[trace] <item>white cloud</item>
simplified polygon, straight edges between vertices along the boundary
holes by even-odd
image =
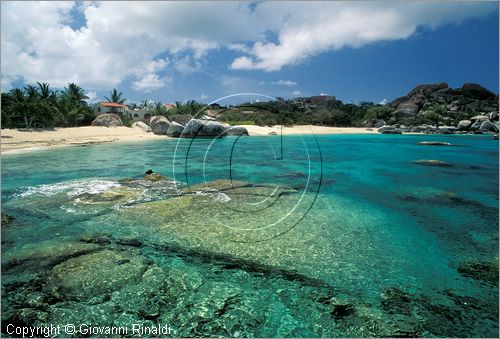
[[[202,67],[202,63],[194,58],[188,55],[178,59],[174,62],[174,68],[179,72],[183,74],[192,74],[192,73],[200,71]]]
[[[7,89],[15,79],[23,79],[28,82],[48,82],[55,87],[62,87],[73,81],[86,88],[109,90],[129,78],[140,90],[150,90],[168,83],[165,75],[170,69],[186,73],[198,71],[206,65],[204,60],[214,49],[227,48],[239,54],[230,64],[230,69],[273,71],[299,63],[311,56],[330,50],[336,50],[346,47],[358,47],[374,42],[409,38],[420,27],[434,28],[491,12],[496,8],[496,3],[451,2],[260,2],[252,6],[244,2],[130,2],[126,4],[112,1],[88,2],[77,5],[73,2],[5,2],[1,3],[1,59],[2,89]],[[70,11],[76,7],[85,21],[84,27],[73,29],[68,25],[71,21]],[[170,57],[158,60],[159,55]]]
[[[322,92],[318,95],[323,96],[328,96],[328,94],[323,92]]]
[[[90,103],[93,103],[98,101],[97,94],[95,91],[90,91],[85,94],[85,95],[89,98],[85,100]]]
[[[254,63],[249,57],[243,56],[235,59],[230,66],[231,69],[235,69],[248,70],[255,68]]]
[[[233,43],[235,44],[230,44],[226,47],[228,47],[228,49],[239,52],[243,52],[248,53],[250,50],[250,48],[244,44],[238,43]]]
[[[287,86],[292,87],[297,85],[297,83],[291,80],[277,80],[279,81],[275,81],[271,82],[272,85]]]
[[[297,90],[295,92],[294,90],[292,94],[295,96],[297,96],[301,94],[301,91]]]
[[[387,100],[385,97],[384,99],[379,102],[378,104],[382,105],[386,105],[388,101]]]
[[[270,15],[274,13],[277,18],[283,18],[283,23],[276,32],[278,36],[278,42],[262,40],[255,42],[248,55],[237,57],[229,67],[233,69],[275,71],[280,70],[284,66],[296,64],[311,56],[330,50],[336,50],[346,47],[360,47],[374,42],[404,39],[408,38],[416,32],[417,27],[427,27],[433,29],[448,23],[459,22],[470,17],[481,16],[494,10],[495,4],[485,4],[457,2],[395,2],[391,1],[379,2],[364,2],[297,2],[293,3],[271,2],[260,3],[257,7],[258,14],[266,12]]]
[[[150,92],[157,89],[164,87],[170,84],[170,79],[166,77],[161,78],[156,74],[151,73],[144,76],[143,78],[132,83],[132,89],[142,92]]]

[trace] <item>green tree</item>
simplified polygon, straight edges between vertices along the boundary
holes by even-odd
[[[89,97],[85,95],[83,88],[74,83],[70,83],[69,82],[68,87],[63,88],[65,89],[64,93],[68,98],[75,106],[79,105],[83,105],[86,106],[87,104],[86,100],[90,98]]]
[[[386,106],[379,105],[377,106],[373,106],[368,108],[364,116],[365,119],[380,119],[387,120],[391,118],[393,114],[393,109],[390,108]]]
[[[111,102],[120,104],[124,104],[127,99],[123,98],[122,97],[122,92],[118,92],[116,89],[112,89],[114,90],[110,92],[110,98],[106,97],[104,98],[109,102]]]

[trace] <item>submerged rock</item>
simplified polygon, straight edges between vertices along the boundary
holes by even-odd
[[[354,314],[355,310],[354,306],[351,304],[338,304],[333,306],[332,314],[336,320],[341,319],[351,315]]]
[[[58,298],[69,300],[85,300],[95,296],[102,296],[111,292],[119,289],[126,285],[133,284],[141,281],[143,275],[147,268],[147,266],[140,256],[125,252],[120,252],[109,250],[103,250],[95,253],[83,255],[69,259],[57,265],[51,270],[46,279],[46,283],[42,289],[46,292],[52,294]]]
[[[80,241],[88,243],[104,244],[108,244],[111,242],[112,236],[110,233],[97,233],[93,234],[87,234],[80,236]]]
[[[162,175],[158,173],[149,173],[151,174],[146,174],[143,179],[151,182],[155,182],[167,180],[167,178]]]
[[[430,166],[448,167],[452,167],[453,165],[449,163],[439,160],[435,160],[419,159],[421,160],[416,160],[412,161],[412,163],[421,165]]]
[[[79,255],[90,253],[99,249],[99,246],[95,244],[78,242],[63,242],[50,240],[32,244],[28,244],[21,247],[8,251],[2,255],[2,267],[7,268],[20,265],[27,263],[32,263],[39,266],[49,265],[55,263],[65,260],[65,259]]]
[[[9,224],[16,219],[12,216],[8,214],[2,212],[1,215],[1,225],[4,226],[8,225]]]
[[[418,145],[424,145],[441,146],[451,146],[452,144],[448,142],[432,141],[423,141],[421,142],[417,142]]]
[[[458,272],[465,277],[473,278],[473,279],[485,281],[493,284],[498,285],[499,279],[499,270],[498,261],[494,262],[472,262],[464,263],[460,264],[458,268]]]

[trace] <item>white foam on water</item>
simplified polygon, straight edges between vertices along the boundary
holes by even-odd
[[[17,194],[17,197],[28,197],[34,195],[52,196],[61,193],[65,193],[70,197],[77,196],[85,193],[92,194],[97,194],[105,192],[115,187],[121,186],[117,181],[105,180],[91,179],[93,180],[84,180],[41,185],[29,187],[23,192]]]

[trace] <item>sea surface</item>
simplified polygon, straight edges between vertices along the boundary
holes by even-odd
[[[133,336],[132,323],[145,328],[169,325],[173,335],[183,337],[348,337],[399,336],[498,337],[498,272],[499,144],[489,136],[383,135],[306,135],[298,136],[227,137],[222,139],[170,140],[92,145],[2,156],[2,335],[9,336],[7,325],[24,326],[75,325],[76,333],[62,333],[58,336],[113,336],[103,331],[116,327],[127,328],[126,336]],[[450,146],[417,145],[417,141],[448,141]],[[441,160],[439,164],[413,163],[417,160]],[[160,175],[144,176],[149,168]]]

